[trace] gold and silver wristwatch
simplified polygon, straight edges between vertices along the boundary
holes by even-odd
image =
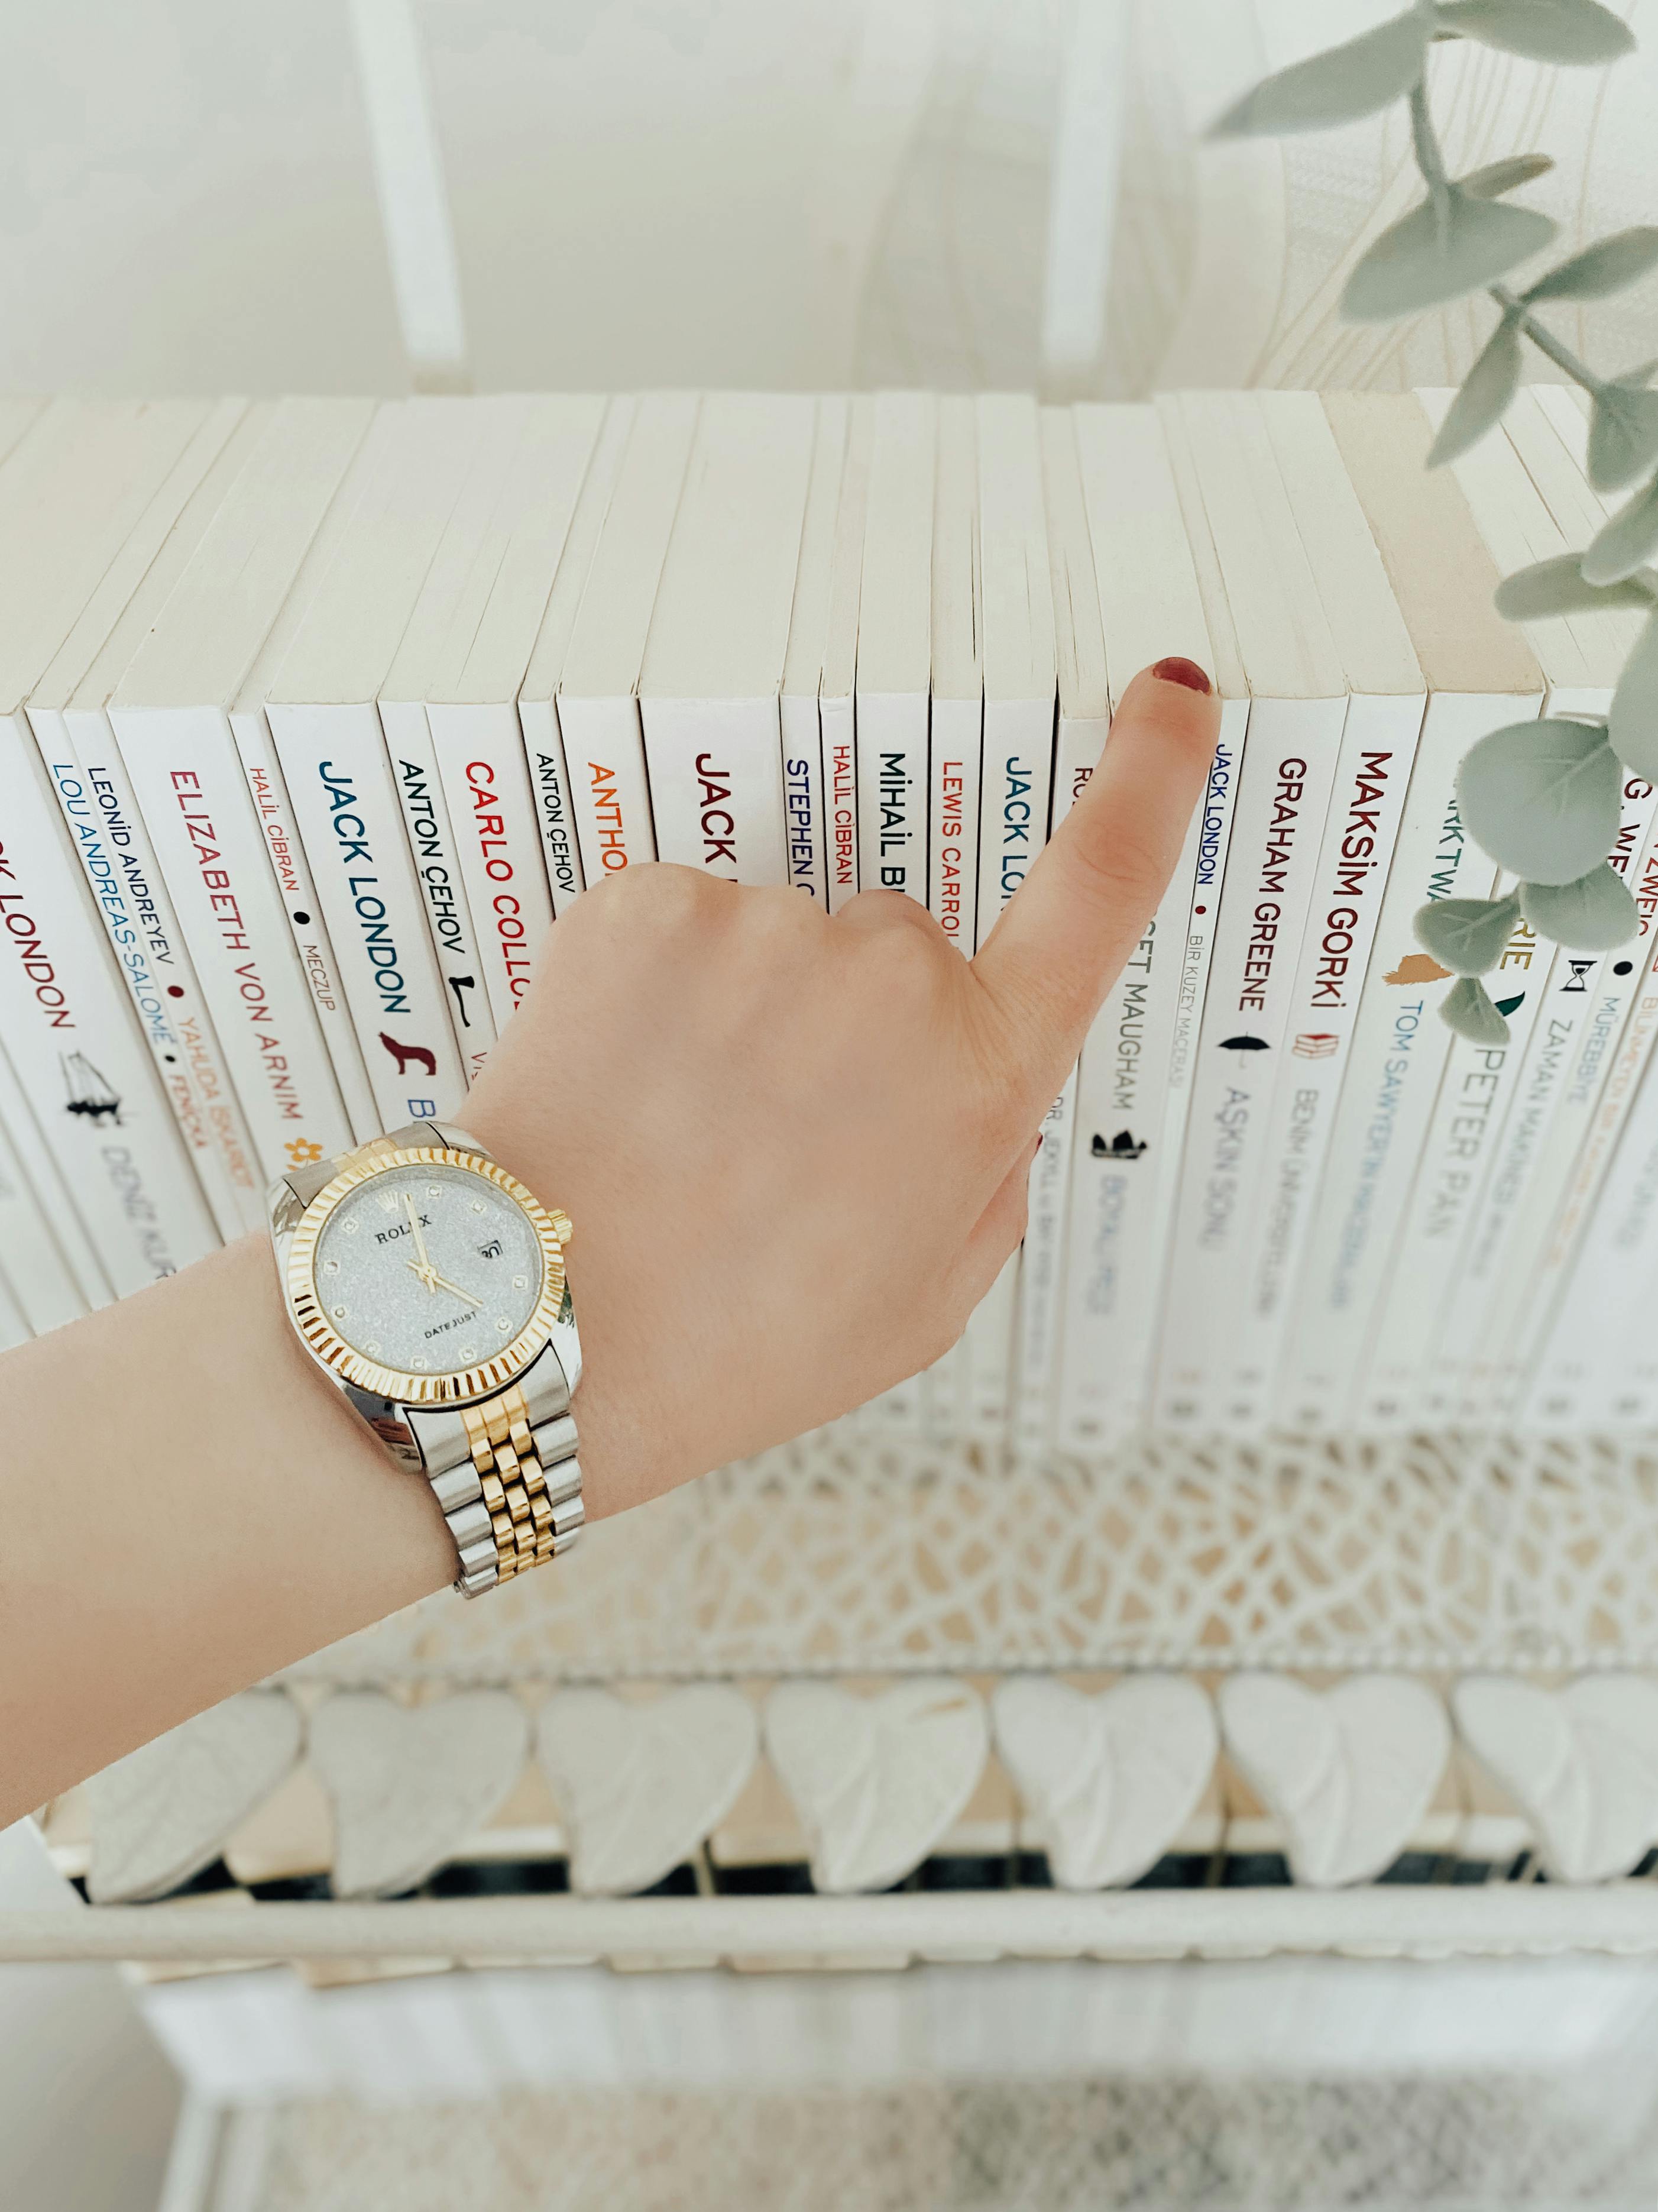
[[[580,1349],[563,1263],[572,1224],[563,1213],[547,1210],[473,1138],[455,1126],[422,1121],[338,1158],[293,1170],[270,1187],[270,1226],[287,1310],[309,1354],[374,1431],[396,1461],[428,1480],[458,1547],[457,1589],[472,1597],[568,1549],[583,1523],[581,1480],[571,1400],[580,1377]]]

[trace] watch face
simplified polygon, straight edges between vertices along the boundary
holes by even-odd
[[[544,1345],[564,1291],[562,1252],[548,1216],[513,1178],[488,1163],[461,1164],[461,1157],[439,1148],[395,1152],[343,1172],[313,1202],[295,1234],[289,1262],[289,1291],[302,1332],[315,1355],[362,1386],[387,1397],[427,1401],[476,1396],[511,1379]]]

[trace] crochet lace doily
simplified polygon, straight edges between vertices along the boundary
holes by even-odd
[[[295,1674],[346,1683],[1133,1667],[1637,1667],[1658,1662],[1658,1449],[1644,1437],[1495,1441],[1442,1437],[1339,1443],[1296,1440],[1232,1446],[1146,1437],[1102,1465],[998,1463],[978,1452],[886,1439],[865,1417],[720,1473],[589,1531],[572,1559],[476,1604],[443,1594],[307,1661]]]

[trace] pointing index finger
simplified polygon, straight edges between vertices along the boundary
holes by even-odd
[[[1151,921],[1179,859],[1189,818],[1204,787],[1219,732],[1219,703],[1199,666],[1175,658],[1141,672],[1128,686],[1114,714],[1099,765],[975,957],[973,969],[1012,1030],[1016,1048],[1043,1097],[1058,1086],[1114,977]]]

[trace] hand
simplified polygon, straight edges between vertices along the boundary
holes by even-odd
[[[1212,698],[1145,671],[1127,688],[1100,768],[975,959],[965,962],[922,907],[896,892],[864,892],[832,921],[799,890],[742,889],[678,866],[635,866],[591,891],[554,927],[525,1005],[502,1035],[463,1110],[465,1121],[541,1200],[574,1219],[568,1273],[584,1346],[584,1382],[576,1404],[592,1513],[615,1510],[831,1419],[929,1364],[953,1342],[1023,1232],[1027,1176],[1040,1127],[1109,985],[1157,908],[1212,757],[1219,714]]]

